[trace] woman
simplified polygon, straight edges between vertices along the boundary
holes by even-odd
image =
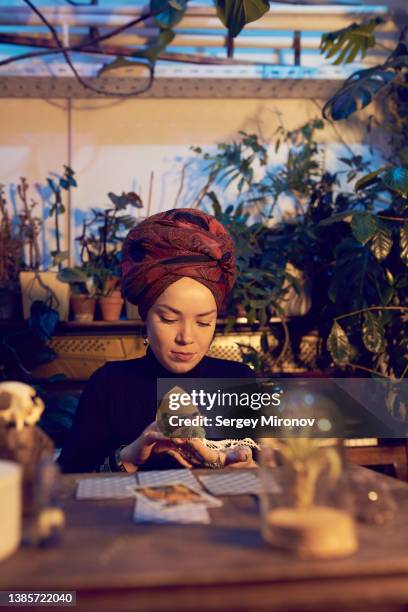
[[[193,209],[179,209],[160,213],[148,218],[129,233],[123,248],[122,291],[130,302],[139,306],[139,312],[146,325],[148,349],[145,357],[127,361],[107,363],[92,375],[84,388],[70,435],[62,451],[59,462],[64,472],[97,471],[103,462],[106,469],[133,472],[142,467],[169,467],[168,458],[180,467],[206,466],[211,467],[246,467],[253,464],[251,450],[245,447],[238,447],[219,452],[206,447],[200,439],[169,439],[159,429],[155,423],[157,378],[254,378],[253,372],[244,364],[206,356],[214,335],[217,317],[235,280],[235,265],[232,239],[220,223],[211,216]]]

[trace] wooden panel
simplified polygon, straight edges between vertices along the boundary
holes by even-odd
[[[47,377],[60,373],[73,380],[86,380],[98,368],[108,361],[131,359],[143,356],[145,352],[142,336],[125,333],[114,335],[105,335],[102,326],[98,335],[86,333],[79,335],[72,327],[72,332],[54,336],[50,342],[50,346],[58,355],[54,361],[36,368],[34,372],[35,376],[40,378]],[[245,344],[260,350],[261,331],[250,332],[246,331],[239,332],[220,333],[216,335],[208,353],[209,356],[236,361],[241,361],[241,354],[237,343]],[[296,366],[289,355],[287,361],[281,365],[280,369],[286,372],[301,372],[305,370]],[[272,334],[269,335],[270,345],[272,348],[277,342]],[[313,352],[313,346],[308,350]]]
[[[360,465],[371,466],[376,465],[393,466],[396,476],[401,480],[408,481],[408,441],[392,445],[381,445],[369,447],[350,447],[346,449],[346,455],[348,460],[353,463]]]

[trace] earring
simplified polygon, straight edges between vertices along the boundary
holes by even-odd
[[[145,347],[146,345],[146,348],[149,344],[149,340],[147,336],[144,336],[143,339],[143,343]]]

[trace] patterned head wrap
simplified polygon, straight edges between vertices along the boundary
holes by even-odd
[[[222,225],[212,216],[196,209],[174,209],[151,216],[130,231],[123,246],[122,265],[122,291],[128,301],[139,306],[140,316],[145,320],[149,309],[168,286],[183,277],[190,277],[202,283],[213,293],[218,309],[222,309],[227,295],[235,281],[235,264],[233,240]]]

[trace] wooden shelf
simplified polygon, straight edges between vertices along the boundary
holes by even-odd
[[[98,334],[128,334],[141,331],[144,325],[143,320],[129,320],[125,319],[112,322],[106,321],[76,322],[78,321],[59,322],[56,329],[55,335],[76,334],[80,335],[85,334],[97,335]],[[278,317],[270,317],[269,326],[261,326],[258,321],[250,325],[247,320],[240,319],[235,322],[231,332],[256,331],[265,331],[269,329],[270,325],[282,323],[282,319]],[[17,321],[0,321],[0,333],[5,333],[19,330],[24,328],[25,323],[22,319]],[[227,319],[218,319],[216,328],[217,332],[224,330],[227,323]]]

